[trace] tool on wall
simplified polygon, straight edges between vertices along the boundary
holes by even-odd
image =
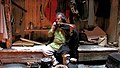
[[[25,12],[27,12],[27,10],[26,10],[22,7],[20,6],[12,0],[11,1],[11,3],[17,7]]]

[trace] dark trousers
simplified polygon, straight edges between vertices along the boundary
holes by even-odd
[[[60,63],[64,62],[63,61],[62,55],[65,53],[68,54],[70,54],[70,57],[73,58],[78,58],[78,53],[77,48],[78,50],[78,43],[79,39],[77,38],[79,38],[78,34],[76,30],[73,30],[73,32],[69,40],[68,40],[61,46],[59,50],[54,53],[54,54],[56,58],[59,62]]]

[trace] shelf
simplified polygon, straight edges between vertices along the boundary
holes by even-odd
[[[49,29],[42,29],[38,30],[25,30],[23,31],[30,32],[34,32],[32,31],[36,32],[47,31],[49,31]]]

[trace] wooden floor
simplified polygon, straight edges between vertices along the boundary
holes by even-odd
[[[38,48],[37,49],[33,47],[13,47],[10,49],[1,49],[0,52],[0,62],[1,66],[2,64],[17,63],[23,63],[32,62],[36,62],[40,63],[41,62],[40,59],[44,57],[44,56],[41,50]],[[102,47],[98,45],[80,45],[78,49],[79,55],[78,60],[79,62],[88,61],[104,60],[107,60],[108,55],[111,53],[118,52],[118,50],[119,49],[115,48]]]

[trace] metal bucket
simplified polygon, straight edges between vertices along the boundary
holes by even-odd
[[[52,59],[47,57],[43,58],[41,60],[41,68],[51,68],[52,63]]]
[[[42,68],[40,67],[42,66],[37,63],[32,63],[30,68]]]
[[[27,68],[27,66],[23,64],[6,64],[6,65],[1,68]]]

